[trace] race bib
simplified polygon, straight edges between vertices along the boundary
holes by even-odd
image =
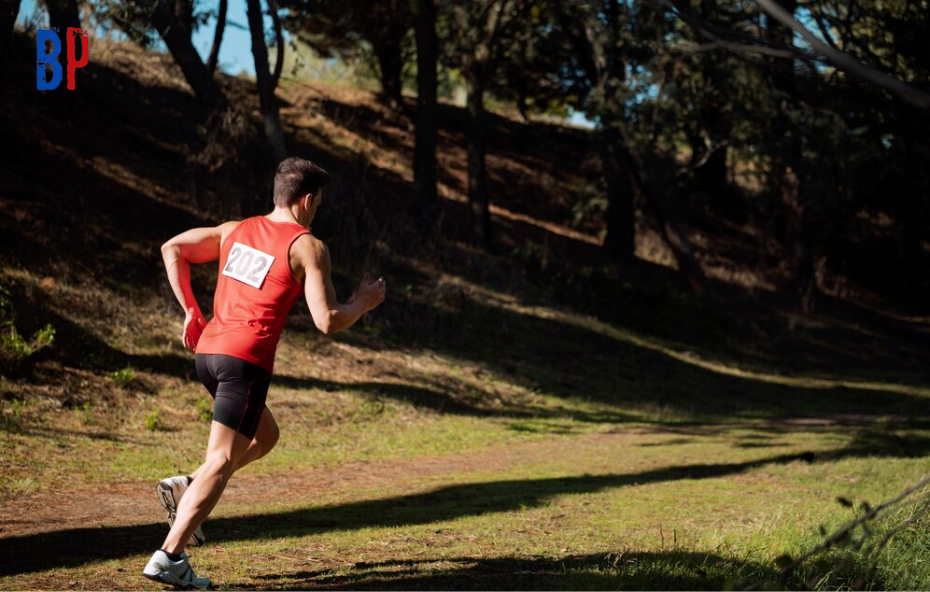
[[[223,269],[222,274],[256,288],[260,288],[275,258],[268,254],[240,243],[234,243],[230,252],[227,264]]]

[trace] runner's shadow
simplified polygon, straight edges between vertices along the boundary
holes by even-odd
[[[207,522],[210,540],[214,542],[301,537],[324,532],[425,524],[543,505],[555,496],[592,493],[625,486],[690,479],[703,479],[738,474],[761,466],[799,461],[812,462],[817,457],[810,452],[777,456],[739,463],[677,466],[631,474],[584,475],[560,478],[509,480],[447,486],[428,492],[328,506],[303,508],[279,513],[217,518]],[[130,526],[68,529],[0,539],[0,576],[28,573],[144,554],[157,548],[166,533],[166,526],[160,522]],[[830,460],[844,454],[842,450],[831,454]]]

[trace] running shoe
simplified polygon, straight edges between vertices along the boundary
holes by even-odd
[[[185,552],[180,553],[181,559],[177,561],[172,561],[163,550],[157,550],[143,569],[143,575],[151,580],[185,589],[195,588],[205,590],[211,586],[211,581],[207,578],[200,578],[196,577],[189,563],[189,558]]]
[[[177,506],[190,483],[190,478],[187,476],[177,476],[164,479],[157,484],[156,490],[160,503],[164,507],[168,514],[168,521],[169,527],[173,526],[176,518]],[[201,528],[199,526],[192,536],[188,544],[190,546],[196,547],[202,545],[205,541],[205,537]]]

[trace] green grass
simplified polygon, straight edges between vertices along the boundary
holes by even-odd
[[[852,515],[834,500],[839,496],[876,503],[918,479],[926,467],[925,458],[874,456],[857,451],[858,432],[844,428],[776,430],[764,422],[709,424],[577,422],[571,415],[597,413],[595,406],[542,399],[565,410],[558,417],[475,417],[437,413],[394,401],[383,402],[352,390],[330,392],[275,388],[269,400],[289,403],[277,406],[283,444],[266,460],[245,471],[266,475],[273,490],[276,477],[309,474],[305,496],[291,486],[277,503],[256,505],[241,497],[221,505],[205,527],[214,543],[193,553],[195,566],[225,588],[390,588],[719,589],[776,577],[775,557],[797,555],[819,543],[818,526],[833,529]],[[145,430],[152,413],[143,405],[114,424],[116,435],[133,441],[99,440],[76,434],[29,434],[29,426],[40,426],[39,411],[26,408],[24,432],[8,434],[2,457],[35,477],[3,479],[5,495],[114,482],[136,481],[146,490],[158,478],[196,464],[208,431],[193,405],[185,415],[175,415],[190,395],[170,388],[157,396],[161,430]],[[101,562],[91,553],[78,565],[66,569],[39,562],[45,568],[0,578],[2,589],[66,587],[70,581],[94,583],[94,587],[154,588],[136,576],[146,554],[129,552]],[[873,579],[880,587],[905,588],[927,579],[926,569],[905,547],[891,545]],[[316,488],[310,475],[355,463],[365,472],[372,463],[397,463],[374,477]],[[868,573],[867,565],[856,565],[852,573],[823,580],[821,588]],[[139,510],[141,525],[160,521],[156,512]],[[917,431],[896,430],[900,438],[920,436]],[[444,466],[423,472],[417,461]],[[71,415],[49,423],[85,422]]]
[[[817,546],[827,533],[854,518],[863,501],[875,506],[923,477],[930,445],[925,388],[860,380],[854,375],[816,378],[741,367],[688,353],[677,345],[592,319],[540,307],[504,306],[503,312],[484,309],[479,297],[456,346],[382,342],[368,329],[330,341],[291,332],[285,337],[268,402],[281,427],[281,443],[267,458],[243,470],[204,528],[210,542],[192,553],[194,568],[225,589],[387,588],[408,589],[718,589],[777,584],[779,556],[796,557]],[[25,531],[0,533],[0,589],[159,589],[137,573],[167,530],[150,488],[160,477],[192,471],[201,460],[209,431],[210,399],[188,369],[193,361],[174,346],[157,343],[94,375],[85,370],[69,383],[77,398],[69,406],[31,393],[34,383],[5,381],[0,444],[0,492],[7,500],[34,500],[65,516]],[[873,565],[851,547],[828,550],[803,566],[786,584],[791,588],[844,589],[905,589],[926,587],[930,573],[925,519],[894,536]],[[90,527],[66,517],[86,511],[64,511],[73,493],[98,492],[115,513],[96,515]],[[875,539],[914,509],[908,505],[871,524]],[[493,341],[484,338],[503,316],[511,330]],[[167,340],[178,331],[171,325],[160,328]],[[839,496],[853,501],[853,509],[836,502]],[[52,378],[59,370],[38,366]]]

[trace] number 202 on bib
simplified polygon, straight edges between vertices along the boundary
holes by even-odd
[[[222,274],[256,288],[260,288],[275,258],[268,254],[246,245],[236,242],[232,246],[227,263],[223,269]]]

